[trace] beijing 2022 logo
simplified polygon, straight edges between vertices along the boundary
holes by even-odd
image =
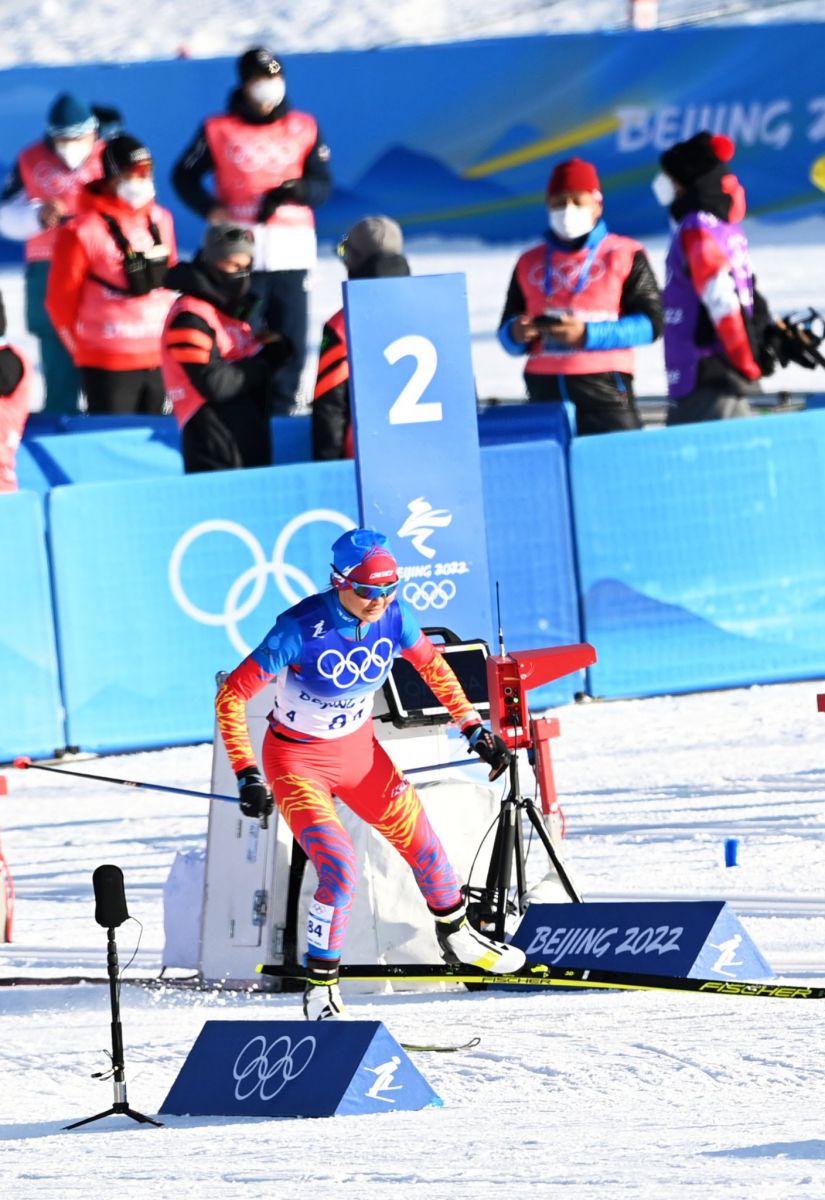
[[[264,598],[268,577],[272,577],[287,605],[292,605],[319,590],[314,580],[302,569],[287,559],[291,539],[302,529],[316,522],[327,522],[345,531],[355,527],[353,521],[338,511],[329,509],[312,509],[294,518],[283,527],[275,540],[271,560],[267,558],[257,538],[238,522],[222,519],[213,519],[199,522],[182,535],[172,550],[168,567],[168,578],[171,592],[182,611],[200,624],[224,628],[232,645],[243,658],[252,650],[240,633],[240,623],[254,611]],[[230,535],[248,548],[252,564],[237,575],[223,591],[223,607],[211,612],[195,603],[187,593],[182,580],[183,563],[188,551],[198,542],[212,534]],[[271,624],[284,605],[278,601],[273,607]]]

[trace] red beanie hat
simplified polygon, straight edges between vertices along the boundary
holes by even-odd
[[[556,165],[549,179],[547,191],[548,197],[565,192],[601,192],[601,187],[598,175],[595,168],[591,163],[579,158],[572,158]]]

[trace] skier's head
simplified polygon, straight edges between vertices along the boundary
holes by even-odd
[[[548,222],[555,235],[564,241],[575,241],[586,236],[593,230],[603,212],[603,199],[599,177],[594,164],[579,158],[574,158],[557,163],[550,176],[547,189]]]
[[[121,134],[108,142],[104,151],[102,161],[105,185],[131,207],[137,209],[151,202],[155,195],[152,154],[142,141],[128,134]]]
[[[273,111],[284,101],[286,89],[283,67],[280,61],[265,47],[257,46],[249,49],[240,56],[237,63],[238,74],[244,95],[248,103],[255,109],[265,114]]]
[[[405,276],[410,274],[409,264],[404,256],[403,232],[399,224],[390,217],[378,215],[365,217],[352,226],[337,247],[337,252],[347,270],[349,277],[355,279],[359,278]]]
[[[398,566],[386,535],[371,529],[354,529],[340,536],[332,546],[332,564],[331,584],[338,592],[342,604],[349,612],[363,620],[377,620],[394,596],[399,583]]]
[[[54,150],[69,170],[75,170],[86,160],[93,150],[98,134],[98,121],[90,105],[81,99],[69,93],[63,93],[56,98],[49,110],[47,120],[47,134]]]

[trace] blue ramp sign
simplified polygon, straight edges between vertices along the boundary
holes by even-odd
[[[351,281],[344,286],[359,500],[362,524],[379,529],[391,538],[402,578],[401,593],[424,626],[448,626],[463,636],[491,636],[488,572],[474,380],[472,368],[465,276],[455,275]]]

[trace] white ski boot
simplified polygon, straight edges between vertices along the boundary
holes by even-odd
[[[518,971],[526,964],[526,954],[519,948],[490,939],[473,928],[468,920],[465,906],[463,902],[447,913],[434,913],[437,938],[445,963],[468,965],[493,974],[510,974]]]
[[[309,958],[307,962],[307,980],[303,997],[303,1012],[306,1019],[311,1021],[320,1020],[348,1020],[349,1016],[344,1007],[338,981],[339,963]]]

